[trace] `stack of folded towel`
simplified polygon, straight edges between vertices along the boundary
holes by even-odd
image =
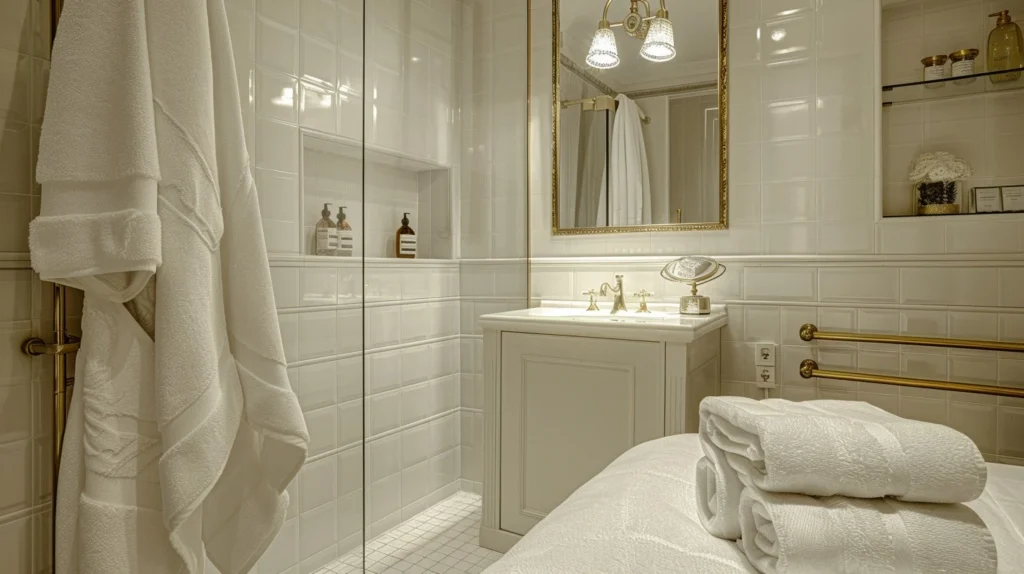
[[[737,540],[753,566],[764,573],[783,572],[997,572],[996,546],[982,519],[963,503],[982,495],[988,472],[979,450],[967,436],[945,426],[903,419],[866,403],[822,400],[797,403],[776,399],[760,401],[739,397],[709,397],[700,404],[700,440],[705,455],[696,466],[697,511],[706,530],[719,538]]]

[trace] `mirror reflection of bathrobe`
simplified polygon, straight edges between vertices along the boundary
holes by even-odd
[[[57,492],[56,572],[81,574],[202,572],[207,558],[224,574],[249,572],[281,528],[289,502],[285,489],[305,462],[309,439],[298,402],[288,380],[255,188],[250,174],[226,15],[222,0],[185,2],[93,0],[66,4],[55,41],[37,176],[42,185],[41,214],[31,225],[32,262],[41,277],[85,291],[81,346]]]
[[[652,220],[650,178],[641,119],[641,111],[635,102],[621,93],[616,99],[618,104],[613,125],[608,184],[608,194],[602,194],[598,213],[605,213],[605,201],[608,201],[609,226],[624,226],[650,224]]]

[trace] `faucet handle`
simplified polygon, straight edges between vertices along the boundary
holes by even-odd
[[[589,304],[587,311],[599,311],[595,298],[598,294],[598,292],[595,288],[582,292],[583,295],[589,295],[590,299]]]
[[[649,313],[650,311],[647,305],[646,298],[655,295],[655,293],[647,291],[646,289],[640,289],[642,290],[633,294],[634,297],[640,297],[641,300],[640,305],[638,312],[643,313]]]

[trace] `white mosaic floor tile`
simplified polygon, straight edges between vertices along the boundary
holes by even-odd
[[[376,574],[476,574],[481,572],[500,557],[500,553],[480,547],[478,537],[481,514],[481,496],[472,493],[460,492],[435,505],[366,544],[366,557],[365,572]],[[362,554],[359,549],[322,567],[314,574],[352,574],[364,572],[361,568]]]

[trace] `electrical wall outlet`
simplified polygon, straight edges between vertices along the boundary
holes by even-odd
[[[772,343],[759,343],[755,345],[755,366],[776,366],[776,346]]]
[[[776,388],[775,367],[771,366],[758,366],[755,371],[756,375],[756,384],[758,388]]]

